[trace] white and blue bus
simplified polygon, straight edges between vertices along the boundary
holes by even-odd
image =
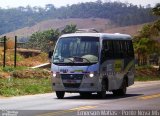
[[[115,33],[116,34],[100,33],[87,33],[75,33],[62,35],[58,40],[55,47],[52,58],[51,70],[52,72],[52,87],[56,94],[59,99],[64,99],[65,92],[76,93],[80,93],[81,96],[87,96],[93,93],[97,93],[100,98],[105,98],[106,94],[106,91],[111,91],[115,95],[125,95],[128,86],[134,84],[134,74],[135,70],[134,57],[134,52],[133,48],[132,39],[130,35]]]

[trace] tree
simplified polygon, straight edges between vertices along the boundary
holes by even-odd
[[[138,60],[142,58],[142,59],[146,59],[147,57],[148,56],[154,54],[159,54],[160,56],[160,44],[157,40],[160,36],[160,20],[157,20],[152,23],[144,25],[141,30],[137,36],[135,36],[134,44],[136,53],[138,54]],[[160,9],[159,10],[159,5],[156,5],[156,7],[152,9],[153,13],[153,14],[160,15],[158,14]]]
[[[72,24],[70,25],[66,25],[66,27],[62,30],[62,34],[64,34],[73,33],[77,31],[77,26]]]
[[[37,32],[31,35],[31,36],[27,45],[28,46],[31,48],[38,49],[43,50],[41,51],[48,52],[51,48],[55,47],[52,45],[51,47],[50,44],[52,42],[54,44],[60,35],[61,34],[58,29],[56,30],[50,29],[52,30],[48,30],[43,32]]]
[[[155,21],[152,25],[151,24],[150,30],[152,37],[156,37],[160,36],[160,20]]]
[[[147,53],[148,51],[147,46],[148,42],[148,38],[141,38],[140,40],[135,43],[134,44],[135,52],[137,53],[138,65],[142,65],[146,64],[147,60],[146,62],[147,58]]]
[[[72,24],[70,25],[66,25],[66,26],[60,33],[59,29],[54,30],[54,29],[47,30],[42,32],[37,32],[32,34],[27,45],[27,47],[33,48],[35,49],[39,49],[45,52],[52,51],[54,47],[55,43],[60,35],[63,34],[69,33],[73,33],[77,30],[76,25],[72,25]]]
[[[160,3],[159,3],[157,4],[156,5],[152,10],[152,13],[155,15],[160,16]]]
[[[140,33],[139,36],[141,38],[150,38],[151,36],[151,24],[145,24],[139,32]]]
[[[159,36],[160,34],[160,20],[157,20],[152,27],[154,29],[155,35]],[[152,10],[152,13],[157,16],[160,16],[160,3],[159,3],[157,4],[156,5]],[[159,72],[160,70],[160,57],[159,59]]]

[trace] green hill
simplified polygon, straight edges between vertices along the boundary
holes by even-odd
[[[48,20],[51,19],[60,19],[81,18],[81,19],[88,18],[101,18],[109,20],[114,24],[121,26],[135,25],[155,21],[156,17],[151,15],[151,8],[146,8],[141,6],[137,6],[132,4],[127,4],[119,2],[102,2],[99,0],[96,2],[91,2],[75,4],[74,5],[57,8],[50,4],[43,8],[39,7],[29,7],[31,6],[6,9],[4,9],[0,8],[0,35],[19,29],[26,27],[30,27],[42,21]]]

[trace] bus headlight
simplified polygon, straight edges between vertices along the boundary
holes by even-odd
[[[89,76],[89,77],[93,78],[91,77],[94,77],[94,73],[90,73]]]
[[[52,74],[50,75],[55,78],[60,78],[60,76],[59,72],[55,72],[51,71]]]
[[[55,73],[52,74],[54,78],[55,77],[58,75]]]
[[[56,72],[53,72],[52,75],[54,77],[58,76],[57,75]]]

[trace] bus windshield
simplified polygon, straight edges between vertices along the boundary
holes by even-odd
[[[56,46],[55,51],[53,55],[53,63],[97,63],[99,58],[99,38],[97,37],[63,37],[65,38],[60,38]]]

